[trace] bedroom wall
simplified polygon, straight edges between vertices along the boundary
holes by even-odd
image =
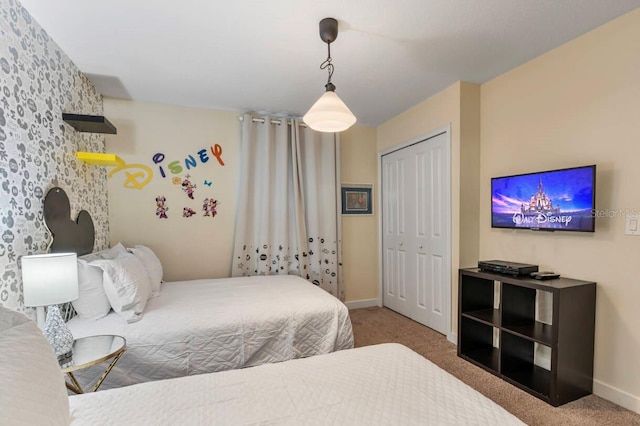
[[[373,184],[373,190],[374,214],[370,216],[358,216],[342,215],[343,267],[343,281],[345,288],[345,302],[355,302],[370,306],[377,303],[378,293],[378,265],[377,261],[378,251],[378,226],[379,214],[377,210],[377,165],[376,142],[376,128],[354,126],[341,134],[341,183]]]
[[[638,158],[640,154],[640,81],[637,74],[640,69],[640,10],[636,10],[482,85],[480,204],[480,256],[539,264],[542,269],[551,269],[568,277],[597,281],[597,290],[594,393],[640,413],[640,337],[638,301],[640,297],[640,287],[637,282],[640,275],[640,237],[624,235],[625,213],[640,210],[640,170]],[[596,218],[596,233],[543,233],[490,229],[490,177],[589,164],[597,164],[596,208],[607,216]]]
[[[458,82],[386,122],[377,128],[377,152],[385,151],[407,141],[447,126],[451,124],[451,254],[451,330],[455,335],[457,328],[457,304],[458,268],[477,265],[478,241],[478,209],[477,192],[478,186],[477,179],[479,168],[479,149],[480,89],[479,85],[463,82]]]
[[[107,247],[109,232],[106,175],[104,170],[86,165],[75,158],[75,152],[79,150],[102,152],[104,148],[104,136],[77,132],[61,120],[62,112],[102,115],[102,96],[66,55],[17,1],[0,1],[0,88],[2,92],[0,112],[0,305],[24,312],[22,289],[18,260],[20,256],[47,252],[49,234],[43,223],[43,199],[50,187],[61,186],[66,192],[71,202],[71,215],[74,219],[80,210],[86,209],[93,217],[96,233],[95,250]]]
[[[119,155],[131,167],[115,173],[108,179],[110,204],[111,242],[121,241],[127,246],[143,244],[153,248],[164,266],[164,279],[170,281],[230,276],[235,214],[240,125],[238,112],[203,109],[107,98],[105,102],[105,113],[118,129],[118,134],[107,136],[107,150]],[[203,210],[204,199],[217,199],[216,216]],[[156,197],[165,197],[165,215],[160,214]],[[186,178],[194,186],[191,199],[187,193],[188,185],[182,186]],[[140,174],[136,184],[126,174]],[[202,162],[201,150],[207,161]],[[222,151],[218,158],[213,154]],[[185,208],[194,211],[185,213]]]
[[[155,251],[163,263],[165,279],[169,281],[230,276],[235,221],[240,129],[239,112],[184,107],[117,99],[105,98],[105,114],[118,130],[118,135],[107,135],[107,151],[118,154],[127,164],[127,168],[113,173],[108,177],[110,238],[113,243],[121,242],[127,246],[138,244],[148,245]],[[377,298],[377,265],[371,266],[372,259],[376,259],[377,235],[377,216],[343,218],[343,273],[347,301]],[[356,126],[343,134],[341,140],[342,182],[374,183],[376,178],[375,129]],[[187,174],[196,186],[193,190],[194,200],[190,199],[181,184],[173,184],[173,178],[183,179]],[[204,198],[213,198],[218,201],[216,217],[205,216],[202,207]],[[159,218],[156,200],[159,195],[166,198],[166,218]],[[217,143],[222,150],[223,166],[211,152]],[[184,170],[176,174],[172,173],[169,164],[175,160]],[[185,160],[191,154],[197,165],[186,171]],[[197,153],[204,148],[210,160],[203,163]],[[187,218],[183,216],[185,206],[196,212]],[[153,157],[160,153],[164,154],[164,160],[156,164]],[[138,178],[132,179],[128,175],[140,174]],[[160,166],[167,177],[161,177]]]

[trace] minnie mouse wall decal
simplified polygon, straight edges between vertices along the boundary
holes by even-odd
[[[156,204],[156,216],[158,216],[158,218],[163,219],[161,218],[167,219],[168,217],[166,212],[167,212],[169,208],[166,204],[166,197],[162,195],[160,195],[155,198]]]

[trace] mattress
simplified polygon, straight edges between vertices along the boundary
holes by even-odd
[[[126,338],[126,351],[100,388],[105,389],[150,381],[247,367],[322,354],[353,347],[353,333],[347,308],[340,300],[298,276],[260,276],[186,281],[165,283],[158,297],[149,300],[140,321],[128,324],[124,319],[113,312],[98,321],[86,321],[76,317],[69,321],[69,326],[75,338],[101,334],[115,334]],[[104,364],[74,373],[83,387],[97,379],[105,369]]]
[[[230,425],[268,424],[273,425],[482,425],[524,425],[520,420],[492,401],[413,351],[399,344],[382,344],[247,369],[230,371],[142,384],[123,388],[70,397],[71,425],[120,425],[125,424],[148,425],[203,424]]]

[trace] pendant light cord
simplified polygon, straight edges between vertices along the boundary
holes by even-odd
[[[332,63],[332,60],[330,52],[330,44],[332,43],[327,43],[328,49],[328,56],[326,60],[322,63],[321,62],[320,69],[322,70],[327,69],[328,73],[327,90],[330,85],[335,89],[335,86],[332,85],[331,80],[334,71],[334,67]]]

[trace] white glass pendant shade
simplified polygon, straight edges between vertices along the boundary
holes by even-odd
[[[340,132],[345,130],[352,126],[356,121],[356,117],[334,91],[326,91],[315,103],[303,117],[303,121],[312,129],[321,132]]]

